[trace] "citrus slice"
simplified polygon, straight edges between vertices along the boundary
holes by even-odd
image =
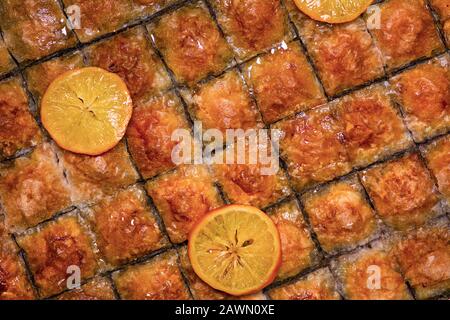
[[[126,85],[122,79],[117,75],[96,67],[89,67],[66,72],[53,81],[47,90],[42,100],[41,109],[41,118],[43,125],[58,145],[64,149],[77,153],[92,155],[99,155],[111,149],[118,144],[124,135],[132,114],[132,101]]]
[[[188,245],[188,254],[195,273],[205,282],[215,289],[237,296],[251,294],[259,291],[273,281],[281,264],[281,247],[279,233],[274,223],[265,213],[254,207],[237,205],[230,205],[210,212],[199,221],[190,233]]]
[[[353,21],[365,11],[371,4],[374,0],[294,0],[294,1],[299,9],[314,20],[330,23],[343,23]]]

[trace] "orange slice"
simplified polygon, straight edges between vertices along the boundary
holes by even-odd
[[[363,13],[372,4],[373,0],[294,0],[294,1],[299,9],[314,20],[330,23],[343,23],[353,21]]]
[[[66,72],[53,81],[47,90],[42,100],[41,109],[41,118],[43,125],[58,145],[64,149],[77,153],[92,155],[99,155],[111,149],[118,144],[124,135],[132,114],[132,101],[126,85],[122,79],[117,75],[96,67],[89,67]]]
[[[232,295],[240,296],[257,292],[272,282],[276,275],[281,263],[281,247],[279,233],[274,223],[265,213],[254,207],[237,205],[230,205],[210,212],[199,221],[191,232],[188,244],[188,254],[195,273],[205,282],[214,288]]]

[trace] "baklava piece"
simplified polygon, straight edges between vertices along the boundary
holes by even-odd
[[[381,25],[379,29],[375,28],[371,30],[376,42],[384,57],[384,61],[389,70],[396,69],[417,59],[430,56],[434,53],[443,49],[443,45],[441,42],[431,13],[426,6],[426,0],[389,0],[377,5],[380,10],[381,20]]]
[[[367,242],[375,237],[379,228],[377,220],[363,193],[363,189],[355,175],[350,178],[309,192],[302,197],[303,203],[311,224],[323,249],[330,254],[342,249],[348,250]]]
[[[93,276],[97,270],[97,263],[93,249],[91,240],[86,230],[80,223],[76,215],[71,213],[66,215],[28,232],[17,239],[18,243],[24,250],[26,254],[26,258],[28,262],[36,283],[42,296],[47,297],[58,293],[67,289],[67,281],[72,274],[71,271],[74,266],[79,268],[82,281]]]
[[[81,203],[83,202],[94,203],[100,199],[103,195],[111,194],[118,189],[126,187],[137,181],[138,175],[133,166],[126,150],[125,144],[122,142],[111,150],[98,156],[91,156],[73,153],[65,150],[60,150],[60,157],[66,170],[66,176],[72,188],[72,197],[73,201]]]
[[[257,152],[252,150],[248,139],[245,143],[237,142],[227,147],[221,152],[217,152],[212,167],[216,178],[230,202],[245,205],[250,205],[261,208],[266,207],[288,196],[291,192],[286,175],[279,165],[278,155],[272,153],[270,140],[266,140],[266,144],[259,140]],[[250,158],[255,156],[256,163],[250,163]],[[266,157],[268,163],[262,163],[262,157]],[[234,161],[230,161],[230,155],[234,153]],[[241,151],[241,146],[245,146],[245,150]],[[251,154],[254,152],[259,154]],[[256,158],[259,155],[259,159]]]
[[[115,300],[116,298],[112,287],[110,281],[105,278],[94,278],[94,279],[83,285],[80,288],[69,291],[62,294],[57,297],[58,300],[111,300]]]
[[[115,31],[126,24],[132,16],[133,10],[132,3],[128,0],[62,0],[65,6],[65,10],[69,16],[76,18],[75,14],[80,13],[80,25],[75,28],[75,32],[82,43],[83,42],[88,42],[98,37]]]
[[[430,2],[433,7],[437,12],[439,16],[447,39],[447,43],[449,43],[450,45],[450,3],[446,0],[430,0]]]
[[[149,178],[176,167],[171,158],[173,148],[177,145],[177,141],[172,141],[172,133],[178,129],[189,129],[188,123],[185,117],[183,107],[178,97],[173,93],[169,93],[164,95],[154,97],[133,110],[133,114],[126,135],[130,152],[139,170],[144,178]]]
[[[161,215],[170,238],[175,243],[180,243],[186,240],[191,229],[200,218],[210,211],[222,205],[222,200],[206,167],[199,165],[187,165],[178,168],[173,172],[167,174],[147,183],[147,191],[152,198]]]
[[[280,43],[284,40],[288,40],[292,37],[289,29],[287,17],[285,10],[280,0],[264,0],[266,1],[250,0],[243,1],[237,0],[213,0],[212,4],[216,12],[218,21],[227,36],[228,40],[234,49],[240,60],[242,61]]]
[[[372,80],[382,77],[384,74],[382,58],[365,26],[364,22],[360,19],[350,23],[339,25],[333,25],[325,24],[303,17],[301,25],[300,34],[305,42],[308,49],[318,70],[319,75],[327,93],[331,96],[337,95],[348,89],[362,85]]]
[[[402,230],[421,225],[430,218],[439,214],[439,200],[436,188],[427,169],[417,154],[413,153],[366,170],[361,173],[361,178],[374,204],[381,219],[388,225],[396,229]]]
[[[428,63],[419,65],[414,68],[403,73],[391,80],[399,103],[404,111],[407,125],[417,142],[421,142],[436,135],[444,133],[450,130],[450,60],[448,56],[443,56]]]
[[[342,284],[344,296],[348,299],[353,300],[407,300],[412,299],[406,284],[399,270],[399,267],[394,259],[384,247],[386,245],[378,241],[378,243],[372,244],[371,248],[365,248],[353,254],[339,257],[333,264],[337,274]]]
[[[83,55],[77,51],[77,52],[50,60],[30,67],[25,70],[25,75],[27,79],[27,85],[38,103],[42,98],[50,84],[59,76],[68,71],[84,67]]]
[[[166,242],[152,213],[147,204],[144,191],[137,187],[132,187],[126,190],[118,192],[116,195],[103,199],[100,203],[93,207],[86,210],[87,217],[96,236],[97,244],[100,252],[110,266],[116,267],[157,250],[164,246]]]
[[[450,213],[450,134],[431,143],[424,148],[423,149],[424,155],[428,163],[428,167],[431,171],[437,181],[438,187],[445,200],[447,209]]]
[[[292,182],[295,188],[300,192],[319,183],[325,182],[346,174],[351,171],[351,166],[349,162],[347,153],[345,149],[343,135],[343,129],[338,121],[332,113],[332,105],[326,105],[297,115],[293,118],[284,120],[276,124],[275,128],[281,130],[283,134],[280,141],[281,155],[286,160],[288,167],[288,172],[292,178]]]
[[[25,300],[34,299],[34,293],[30,284],[22,261],[19,255],[19,250],[6,231],[3,219],[0,215],[0,300]]]
[[[67,22],[58,0],[3,0],[0,4],[0,27],[2,28],[5,42],[8,47],[16,59],[20,62],[37,59],[51,54],[55,52],[76,45],[76,38],[66,24]]]
[[[261,112],[266,123],[271,123],[284,117],[310,108],[326,102],[325,98],[319,83],[312,69],[298,43],[294,41],[288,45],[284,43],[278,48],[265,55],[259,57],[247,65],[245,75],[253,89]]]
[[[0,76],[6,73],[7,73],[15,68],[15,64],[10,55],[8,51],[2,38],[1,33],[0,35]]]
[[[338,119],[343,123],[345,144],[350,160],[354,167],[364,167],[382,158],[406,149],[412,145],[412,140],[409,135],[398,112],[391,101],[386,89],[382,86],[374,86],[344,97],[337,105],[337,113]]]
[[[173,250],[156,257],[144,264],[131,266],[123,271],[114,274],[113,277],[118,291],[122,299],[129,300],[189,300],[190,296],[186,287],[180,271],[178,267],[177,255]]]
[[[90,47],[87,52],[90,64],[104,69],[117,74],[125,81],[129,90],[135,106],[142,100],[150,97],[155,93],[167,89],[171,84],[170,78],[165,70],[161,61],[156,55],[150,45],[150,43],[145,34],[145,29],[138,27],[95,45]]]
[[[312,239],[297,203],[293,200],[277,206],[267,211],[279,231],[282,251],[282,261],[277,278],[279,280],[288,278],[296,275],[315,264],[318,259],[318,252]]]
[[[0,170],[0,198],[6,213],[6,221],[7,225],[10,230],[21,230],[35,225],[50,218],[56,213],[70,206],[71,202],[69,189],[64,179],[62,170],[57,163],[56,156],[52,147],[48,144],[42,144],[36,148],[30,156],[17,159],[12,163],[3,166]]]
[[[174,73],[178,81],[185,83],[192,84],[205,77],[209,74],[214,74],[218,73],[227,67],[232,58],[232,53],[208,11],[203,4],[199,3],[185,6],[163,17],[150,27],[150,32],[169,67]]]
[[[225,135],[226,129],[242,129],[244,130],[253,128],[262,127],[262,123],[260,119],[260,115],[250,96],[248,91],[240,75],[237,71],[233,70],[220,77],[198,86],[191,93],[186,90],[183,91],[183,95],[188,103],[190,111],[195,119],[202,122],[203,129],[220,129]]]
[[[40,131],[29,109],[28,98],[26,93],[22,87],[19,79],[14,79],[3,82],[0,82],[0,161],[12,157],[20,150],[34,146],[41,140],[41,136]]]
[[[416,231],[406,235],[399,241],[394,249],[393,253],[397,260],[404,275],[415,291],[416,295],[419,299],[426,299],[444,293],[449,292],[450,288],[450,235],[448,222],[438,223],[434,226],[426,228],[422,228]]]
[[[265,300],[266,298],[262,292],[240,297],[230,295],[220,291],[216,290],[207,284],[198,277],[194,271],[190,262],[187,251],[187,248],[184,246],[179,249],[180,260],[182,269],[186,277],[189,284],[190,289],[193,295],[194,299],[199,300]]]
[[[327,268],[322,268],[296,281],[271,290],[268,293],[269,297],[275,300],[340,300],[341,298],[337,290],[335,282],[331,273]]]

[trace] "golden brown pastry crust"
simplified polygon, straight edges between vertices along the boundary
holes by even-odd
[[[245,59],[284,40],[289,31],[285,12],[280,0],[268,0],[264,1],[252,0],[214,0],[212,3],[217,12],[218,20],[228,37],[237,54],[241,60]]]
[[[362,173],[362,180],[380,216],[388,225],[401,230],[420,225],[436,214],[436,206],[439,200],[437,194],[434,184],[426,168],[417,154],[411,154],[398,159],[370,169]]]
[[[19,244],[24,250],[36,283],[42,296],[47,297],[67,289],[66,281],[70,275],[68,271],[69,266],[76,266],[80,268],[82,280],[92,277],[97,270],[97,263],[92,246],[91,240],[75,215],[68,215],[51,222],[31,233],[21,236],[17,239]]]
[[[342,123],[346,149],[353,166],[360,167],[366,166],[380,159],[384,156],[390,155],[405,149],[412,145],[412,141],[409,136],[400,116],[394,108],[385,88],[381,86],[375,86],[355,93],[345,97],[338,103],[337,110],[338,118]]]
[[[354,22],[341,25],[337,25],[331,26],[305,18],[303,18],[301,28],[299,31],[313,57],[324,87],[328,94],[332,96],[336,95],[347,89],[361,85],[369,81],[380,77],[384,75],[383,65],[381,56],[375,48],[372,38],[367,31],[363,21],[359,19]]]
[[[111,150],[99,156],[93,156],[83,155],[61,150],[60,157],[66,170],[66,175],[71,186],[72,197],[73,201],[93,203],[98,201],[102,196],[114,193],[118,189],[131,185],[138,179],[138,175],[134,169],[126,149],[125,144],[122,142]]]
[[[129,90],[135,107],[139,102],[157,92],[167,89],[171,84],[170,80],[161,62],[151,48],[149,41],[145,35],[145,30],[139,27],[118,35],[113,38],[89,48],[88,53],[90,64],[104,69],[117,74],[124,80]]]
[[[0,82],[0,160],[14,156],[19,150],[36,145],[41,139],[41,135],[38,127],[34,119],[29,110],[28,102],[28,98],[19,80],[15,78],[4,82]]]
[[[225,40],[214,23],[206,8],[202,5],[189,5],[163,17],[150,31],[158,47],[164,56],[165,60],[180,82],[185,82],[192,84],[212,73],[216,73],[222,70],[229,62],[232,56],[231,52]]]
[[[411,0],[407,1],[401,0],[390,0],[378,5],[381,9],[381,28],[370,31],[375,37],[377,45],[383,53],[385,62],[389,69],[394,69],[422,57],[431,55],[434,51],[443,49],[440,39],[431,14],[427,8],[424,0]]]
[[[187,122],[184,116],[181,104],[178,98],[172,93],[155,97],[138,107],[134,109],[132,117],[128,127],[126,135],[130,152],[140,171],[144,178],[149,178],[175,167],[175,164],[172,162],[171,155],[173,148],[178,143],[170,138],[175,129],[188,128]]]
[[[260,122],[258,110],[250,97],[238,72],[236,71],[231,71],[220,77],[199,86],[190,94],[185,91],[184,96],[189,103],[190,111],[197,120],[201,121],[204,129],[210,129],[212,128],[220,130],[225,134],[226,129],[248,129],[261,127],[262,123]]]
[[[417,297],[423,299],[440,294],[450,289],[450,240],[449,225],[445,225],[428,228],[420,229],[405,236],[399,241],[394,249],[393,253],[399,263],[400,267],[406,278],[415,290]]]
[[[266,55],[259,57],[254,61],[247,65],[245,75],[252,86],[261,112],[265,121],[271,123],[285,116],[316,106],[325,102],[326,100],[316,77],[312,71],[312,69],[298,44],[294,43],[287,45],[283,45]]]
[[[333,278],[330,272],[327,268],[323,268],[316,271],[297,281],[290,284],[271,289],[268,293],[271,298],[275,300],[340,300],[340,296],[338,292]]]
[[[362,188],[354,177],[353,179],[335,183],[322,189],[316,190],[308,193],[302,198],[304,203],[305,209],[310,219],[311,224],[323,249],[329,252],[333,252],[339,249],[353,247],[364,241],[368,241],[377,231],[377,222],[373,213],[369,205],[362,194]]]
[[[348,173],[351,169],[348,159],[347,153],[344,147],[342,136],[342,128],[337,120],[332,114],[331,107],[327,105],[300,114],[291,119],[285,120],[276,124],[275,128],[282,130],[283,136],[280,142],[282,156],[286,158],[288,167],[289,174],[291,175],[293,184],[299,192],[318,183],[331,180],[336,177]]]
[[[171,240],[175,243],[180,243],[186,240],[191,229],[198,220],[200,218],[210,211],[220,206],[222,202],[207,168],[199,165],[189,165],[178,167],[174,172],[167,174],[147,183],[146,187],[161,215]]]
[[[51,146],[47,143],[37,147],[30,157],[19,158],[10,166],[0,170],[0,197],[6,213],[6,223],[8,228],[13,231],[20,230],[33,226],[51,217],[58,212],[70,206],[71,201],[68,186],[64,179],[62,171],[56,162],[56,157]]]
[[[96,278],[83,285],[78,289],[66,292],[62,294],[57,297],[58,300],[115,300],[116,298],[110,282],[105,278]]]
[[[188,300],[190,297],[186,288],[180,271],[177,265],[177,257],[175,251],[170,251],[155,258],[144,264],[131,266],[121,272],[114,274],[114,280],[118,291],[122,299],[129,300]]]
[[[100,252],[105,258],[107,262],[113,266],[118,266],[122,264],[161,248],[166,242],[153,215],[145,202],[145,195],[142,190],[136,187],[132,187],[126,190],[121,191],[115,195],[104,199],[97,205],[91,209],[87,209],[88,216],[93,230],[96,234],[97,244]]]
[[[75,45],[76,41],[73,33],[66,25],[66,20],[64,15],[57,0],[5,0],[1,2],[0,11],[0,23],[4,36],[5,42],[19,62],[36,59]]]
[[[403,73],[394,79],[393,83],[400,103],[406,114],[406,121],[416,140],[420,142],[435,135],[446,132],[450,129],[450,60],[448,56],[444,56],[439,59],[416,67]]]
[[[0,34],[0,75],[1,75],[10,71],[15,67],[15,64],[12,59],[9,53],[1,36]]]

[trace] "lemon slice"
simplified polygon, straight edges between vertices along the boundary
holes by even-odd
[[[363,13],[372,4],[373,0],[294,0],[295,3],[300,10],[313,19],[316,20],[329,23],[343,23],[353,21]]]
[[[52,137],[61,148],[77,153],[91,155],[99,155],[113,148],[123,137],[132,114],[132,101],[126,85],[122,79],[117,75],[96,67],[88,67],[67,72],[55,79],[48,88],[42,100],[41,109],[41,118],[43,125]]]
[[[193,229],[190,235],[188,245],[188,254],[195,273],[205,282],[215,289],[237,296],[251,294],[259,291],[273,281],[281,264],[281,247],[279,233],[274,223],[265,213],[254,207],[237,205],[230,205],[211,212],[202,218]]]

